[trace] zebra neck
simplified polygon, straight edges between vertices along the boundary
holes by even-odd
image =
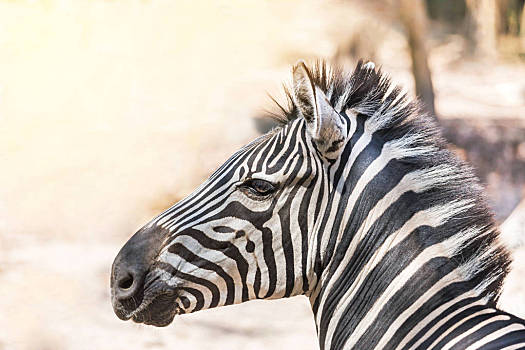
[[[318,279],[309,295],[315,316],[321,349],[343,349],[345,345],[362,344],[365,339],[376,343],[391,325],[400,325],[410,322],[402,329],[407,332],[435,310],[462,295],[480,299],[482,303],[494,302],[508,265],[507,252],[499,245],[497,230],[481,198],[477,184],[468,176],[468,170],[453,162],[413,160],[407,161],[398,160],[421,149],[416,147],[407,150],[402,139],[380,146],[380,142],[372,142],[362,136],[348,145],[342,155],[333,179],[334,189],[327,191],[327,209],[317,225],[316,252],[312,265]],[[367,345],[355,349],[374,348]],[[411,321],[405,321],[408,314]]]
[[[446,220],[466,208],[462,201],[438,206],[430,205],[423,210],[414,209],[415,199],[406,198],[390,208],[398,215],[374,215],[373,210],[360,222],[348,225],[359,228],[354,235],[343,235],[331,256],[331,260],[321,277],[318,293],[314,293],[311,298],[322,349],[364,348],[371,349],[370,345],[380,342],[384,334],[391,334],[394,340],[389,339],[390,345],[403,340],[411,330],[417,329],[426,318],[452,301],[471,298],[484,306],[489,298],[481,297],[481,292],[491,280],[478,287],[485,276],[476,276],[483,263],[483,256],[467,262],[458,262],[455,258],[465,243],[484,233],[480,230],[472,228],[454,232]]]
[[[472,290],[472,283],[463,279],[460,272],[443,258],[433,258],[415,268],[422,261],[416,258],[412,264],[408,264],[404,270],[394,269],[388,272],[386,267],[372,271],[366,276],[360,276],[361,283],[354,283],[346,289],[332,290],[324,308],[315,313],[321,349],[373,349],[377,344],[377,349],[396,349],[402,342],[406,343],[427,326],[435,323],[438,316],[446,322],[450,313],[459,309],[465,317],[469,315],[462,308],[466,305],[472,306],[472,313],[488,307],[486,298],[482,297]],[[446,327],[440,327],[440,332],[445,331]],[[399,260],[404,258],[399,256]]]
[[[476,349],[491,343],[500,336],[517,331],[521,333],[521,340],[525,331],[525,326],[523,321],[490,305],[485,304],[487,299],[473,296],[472,293],[467,292],[452,299],[436,308],[422,318],[415,314],[412,314],[401,322],[392,323],[383,334],[377,334],[377,339],[367,339],[367,341],[377,349]],[[509,345],[523,341],[511,336],[504,341],[510,341]],[[358,348],[361,344],[355,343],[351,346]],[[493,348],[504,348],[504,344],[500,342],[501,345]]]

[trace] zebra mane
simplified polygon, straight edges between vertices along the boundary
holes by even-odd
[[[417,102],[409,100],[401,88],[392,84],[390,78],[379,69],[377,71],[370,63],[366,64],[360,59],[351,75],[340,66],[328,66],[325,61],[316,61],[309,70],[310,76],[315,84],[325,93],[331,104],[339,113],[350,108],[365,117],[370,117],[378,112],[388,111],[388,118],[382,117],[384,125],[381,129],[395,131],[409,120],[415,124],[419,124],[426,133],[438,134],[432,118],[426,114],[422,114]],[[285,125],[301,116],[291,89],[285,85],[284,90],[286,101],[284,106],[271,97],[279,109],[278,113],[269,113],[269,117],[275,120],[281,126]],[[413,120],[414,113],[419,111],[417,120]],[[427,124],[424,128],[422,124]]]
[[[398,140],[407,149],[432,149],[432,152],[410,153],[402,162],[413,165],[413,169],[422,171],[434,183],[439,182],[439,188],[434,190],[432,195],[436,201],[448,203],[444,209],[449,212],[448,224],[452,223],[453,230],[446,233],[439,233],[442,237],[433,237],[433,240],[446,243],[458,266],[467,279],[472,279],[479,294],[487,297],[489,301],[496,302],[511,261],[510,255],[500,242],[499,231],[484,197],[483,189],[471,168],[450,151],[434,118],[423,110],[417,101],[409,98],[401,88],[392,84],[390,78],[372,65],[359,61],[351,74],[338,66],[330,67],[323,61],[317,61],[309,70],[310,76],[316,86],[321,89],[337,112],[344,113],[350,109],[373,126],[372,132],[385,142]],[[291,89],[284,87],[287,103],[283,106],[273,99],[280,111],[269,115],[282,127],[301,116]],[[426,180],[422,177],[415,180],[423,182]],[[442,173],[434,171],[442,168]]]

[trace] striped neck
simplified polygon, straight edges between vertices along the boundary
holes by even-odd
[[[396,337],[387,338],[390,345],[385,348],[394,348],[395,342],[401,342],[410,331],[417,329],[426,317],[454,300],[470,299],[482,304],[493,304],[497,293],[494,286],[500,283],[504,264],[496,258],[502,254],[501,247],[495,243],[495,229],[483,206],[473,194],[458,197],[450,195],[465,179],[464,169],[454,162],[423,164],[412,161],[406,161],[406,157],[419,157],[430,150],[415,147],[404,148],[408,142],[404,138],[384,142],[376,135],[369,132],[371,127],[366,120],[359,117],[349,122],[352,138],[348,141],[340,161],[330,170],[333,188],[328,191],[326,211],[319,220],[317,241],[318,247],[317,265],[319,280],[310,297],[315,315],[321,349],[370,348],[371,344],[386,344],[381,335],[389,334]],[[478,222],[472,221],[472,215],[479,218]]]

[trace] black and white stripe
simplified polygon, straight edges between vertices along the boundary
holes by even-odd
[[[288,95],[288,107],[281,107],[280,126],[238,151],[192,194],[152,220],[144,229],[163,233],[155,260],[148,269],[140,311],[154,305],[163,293],[172,295],[176,313],[180,314],[260,298],[280,298],[303,294],[311,298],[321,349],[525,349],[525,322],[495,308],[501,285],[509,264],[508,254],[499,242],[497,229],[483,199],[482,190],[469,168],[448,151],[433,121],[372,65],[359,63],[351,75],[337,68],[330,72],[323,63],[310,69],[300,62],[293,70],[293,86]],[[257,186],[269,186],[270,192],[258,191]]]

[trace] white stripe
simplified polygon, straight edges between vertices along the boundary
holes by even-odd
[[[448,169],[441,167],[436,167],[430,169],[413,172],[405,175],[397,185],[375,205],[361,225],[338,267],[329,281],[326,280],[329,268],[325,269],[325,272],[321,278],[322,284],[326,286],[325,290],[330,291],[335,283],[344,272],[358,245],[362,241],[370,226],[388,209],[389,205],[393,203],[406,191],[422,192],[450,179],[453,175]],[[361,271],[359,276],[356,280],[357,286],[353,285],[346,294],[354,290],[354,294],[364,278],[364,274],[369,272],[380,260],[381,256],[385,254],[394,246],[401,241],[416,228],[423,225],[428,225],[434,227],[441,225],[449,218],[470,207],[470,203],[466,201],[459,201],[417,213],[400,229],[393,234],[385,241],[380,249],[376,250],[372,259],[373,263],[369,268]],[[369,170],[381,156],[380,155],[365,172],[358,182],[349,202],[349,207],[345,213],[345,218],[351,210],[358,197],[353,194],[362,192],[357,188],[364,177],[373,176],[380,170],[372,169],[372,175],[367,174]],[[319,311],[323,308],[329,294],[324,294],[319,305]],[[377,168],[388,164],[389,158],[384,164],[378,163]],[[317,316],[318,323],[323,315],[320,311]],[[340,227],[340,232],[344,231]]]
[[[285,143],[281,150],[274,159],[270,162],[269,167],[270,167],[274,168],[278,161],[282,158],[289,148],[292,138],[293,137],[287,137],[293,134],[295,130],[299,128],[304,122],[304,118],[299,118],[293,122],[290,128],[290,130],[288,134],[286,134],[286,138]]]
[[[497,339],[506,334],[511,332],[525,329],[525,326],[521,324],[514,323],[491,333],[471,345],[467,348],[464,350],[472,350],[477,349],[490,342]]]
[[[425,225],[425,226],[436,227],[446,222],[449,217],[448,215],[452,216],[457,213],[457,209],[444,206],[437,206],[417,213],[410,219],[399,229],[388,237],[383,244],[379,247],[371,258],[369,263],[360,271],[356,279],[340,300],[336,311],[333,315],[329,325],[329,331],[334,332],[338,321],[348,304],[359,290],[366,277],[377,265],[381,261],[381,257],[385,255],[391,250],[404,240],[418,227]],[[443,247],[448,247],[447,240],[439,244],[436,244],[434,249],[441,253],[443,252]],[[327,334],[327,337],[332,336],[332,334]],[[336,281],[333,277],[331,281]],[[349,263],[346,261],[345,266]],[[340,274],[344,273],[341,270]]]
[[[225,280],[213,271],[200,268],[198,266],[194,265],[175,254],[169,253],[165,253],[158,258],[159,261],[170,265],[177,269],[177,270],[194,277],[200,278],[208,281],[215,285],[219,291],[219,301],[217,306],[225,305],[227,293],[225,292],[227,289]],[[180,285],[181,281],[188,282],[184,279],[176,276],[171,276],[170,280],[163,280],[170,286],[176,286]],[[212,296],[211,289],[210,291],[208,300],[205,300],[205,305],[207,309],[211,306]],[[203,289],[208,287],[202,285]]]
[[[198,241],[191,237],[186,236],[176,238],[175,243],[179,243],[195,255],[200,256],[204,255],[204,258],[212,263],[216,264],[223,269],[226,274],[232,278],[234,285],[235,294],[234,303],[238,303],[242,301],[242,288],[241,277],[235,261],[228,257],[221,251],[208,249],[202,246]],[[221,300],[219,305],[224,305],[226,300],[227,294],[226,279],[220,276],[217,272],[201,268],[190,261],[187,261],[175,253],[165,252],[159,256],[158,261],[166,263],[178,270],[196,277],[202,278],[216,284],[221,292]]]
[[[435,290],[431,289],[426,292],[409,308],[399,315],[384,334],[374,349],[378,350],[383,348],[408,318],[414,314],[421,306],[435,294]],[[429,314],[421,321],[411,329],[409,333],[405,336],[398,347],[399,348],[404,346],[418,332],[426,326],[444,311],[448,308],[464,299],[474,296],[468,293],[467,293],[461,295],[446,303],[441,305]]]
[[[447,350],[449,349],[471,334],[475,332],[485,326],[493,322],[498,321],[502,321],[511,320],[509,319],[511,318],[506,315],[498,315],[494,317],[492,317],[484,321],[479,323],[458,337],[454,339],[443,347],[442,350]],[[477,313],[472,316],[476,315],[476,316],[482,312]],[[464,319],[466,320],[473,317],[468,317],[470,318]]]
[[[274,154],[276,148],[279,143],[278,140],[279,142],[278,138],[283,134],[283,130],[281,129],[278,134],[273,135],[271,141],[269,141],[273,143],[269,151],[268,151],[261,168],[263,169],[267,169],[268,168],[268,164],[269,156],[270,155]]]
[[[209,186],[213,186],[222,178],[224,174],[230,171],[232,167],[237,165],[239,162],[239,158],[236,157],[241,153],[246,151],[251,152],[255,151],[252,149],[246,150],[244,148],[238,151],[223,164],[220,168],[222,168],[221,175],[223,175],[217,178],[218,172],[214,173],[211,177],[199,186],[190,194],[185,198],[166,210],[149,222],[148,226],[151,227],[155,224],[160,226],[172,217],[170,216],[177,212],[175,211],[181,210],[193,204],[197,200],[204,195],[205,191],[202,190]]]
[[[371,134],[362,134],[352,149],[340,179],[337,185],[332,201],[332,205],[329,217],[326,223],[326,227],[324,228],[324,232],[327,233],[331,232],[333,224],[335,221],[335,217],[338,210],[341,199],[342,192],[347,179],[351,168],[354,162],[358,156],[365,148],[371,140]],[[329,234],[323,234],[322,238],[320,251],[322,252],[321,259],[325,259],[324,253],[329,240]],[[350,133],[349,138],[352,137]]]
[[[513,350],[524,349],[525,347],[525,342],[524,342],[522,343],[521,343],[509,346],[502,349],[500,350]]]
[[[434,340],[434,341],[429,347],[429,349],[433,349],[439,342],[456,329],[469,320],[475,317],[496,312],[496,310],[492,309],[485,309],[468,316],[454,324],[453,326],[449,328]]]
[[[210,290],[202,285],[189,281],[184,280],[184,287],[190,287],[197,290],[202,293],[204,301],[202,309],[208,308],[211,303],[212,298],[212,294]],[[167,272],[162,270],[157,270],[159,275],[161,279],[171,286],[178,287],[180,286],[178,282],[180,281],[178,278],[174,277]],[[186,297],[191,300],[194,299],[195,303],[190,303],[190,307],[187,309],[183,308],[187,313],[192,312],[196,306],[196,300],[191,293],[185,292],[181,295]]]
[[[381,297],[377,299],[372,307],[358,325],[350,340],[351,346],[361,336],[375,319],[385,304],[412,276],[422,266],[428,261],[436,257],[441,256],[451,258],[446,254],[451,252],[449,248],[452,242],[458,240],[454,235],[448,239],[438,244],[426,248],[399,274],[385,290]],[[458,280],[462,281],[472,271],[476,271],[484,264],[484,260],[471,259],[466,261],[444,277],[430,289],[436,293],[448,284]],[[345,310],[352,298],[345,299],[346,295],[341,300],[335,311],[340,314]],[[329,330],[333,334],[337,324],[333,320],[337,321],[340,317],[334,315],[330,321]],[[327,337],[327,344],[331,344],[331,336]],[[417,302],[411,307],[415,310]],[[399,232],[404,232],[400,228]]]
[[[323,212],[326,211],[326,207],[328,199],[329,191],[328,189],[329,183],[320,160],[318,157],[312,157],[312,165],[314,173],[317,175],[317,180],[312,191],[311,204],[308,208],[307,225],[309,234],[308,241],[308,248],[307,271],[310,273],[308,277],[310,289],[306,294],[310,297],[312,286],[317,285],[317,274],[313,273],[314,269],[315,258],[317,255],[317,250],[318,246],[317,241],[318,233],[322,231],[321,225]],[[316,206],[319,201],[320,203],[319,218],[315,217]],[[323,196],[319,198],[321,191],[321,187],[323,190]],[[313,292],[316,293],[319,289],[315,288]]]
[[[416,348],[432,335],[444,324],[457,315],[465,310],[474,306],[486,304],[484,300],[480,299],[470,304],[468,304],[460,308],[449,314],[442,319],[438,322],[421,337],[409,350],[415,349]],[[400,349],[404,345],[403,342],[395,349]],[[407,336],[407,341],[407,343],[409,339]]]
[[[424,328],[431,322],[452,305],[456,304],[465,299],[474,296],[469,293],[465,293],[441,305],[430,313],[414,327],[410,330],[400,343],[397,348],[398,349],[403,348],[418,332]],[[384,346],[397,330],[400,324],[403,324],[410,315],[412,315],[412,310],[405,310],[398,318],[389,328],[380,341],[376,347],[376,349],[380,349]],[[430,292],[431,291],[427,291],[420,299],[420,300],[427,299]],[[419,303],[419,299],[417,303]]]
[[[285,256],[285,249],[283,248],[282,233],[283,229],[278,211],[282,208],[284,203],[289,199],[290,191],[294,188],[288,187],[286,192],[279,197],[279,201],[275,206],[272,218],[264,225],[272,228],[273,237],[272,238],[272,251],[275,258],[276,270],[277,278],[274,293],[271,297],[273,299],[284,297],[286,290],[286,268],[287,264]],[[294,255],[294,270],[295,276],[299,276],[303,273],[297,270],[297,264],[301,264],[300,254],[301,242],[300,231],[298,227],[293,231],[294,218],[292,213],[299,211],[294,211],[294,203],[299,206],[302,197],[299,197],[299,202],[295,202],[295,197],[292,201],[290,209],[291,213],[290,222],[290,229],[292,248]],[[299,157],[294,157],[289,171],[292,172],[299,162]],[[304,172],[307,167],[307,162],[304,161],[298,173]],[[288,164],[280,168],[283,172],[288,166]],[[283,173],[281,177],[287,177]],[[294,238],[294,234],[299,235]],[[298,179],[301,177],[299,173]]]
[[[430,260],[438,256],[441,250],[440,245],[433,245],[424,250],[393,280],[380,297],[376,299],[373,305],[366,314],[364,318],[362,318],[349,339],[347,339],[344,348],[351,349],[377,317],[384,306],[389,300],[391,296],[395,295],[409,280],[420,268]],[[435,294],[456,279],[456,269],[445,276],[431,288]],[[337,307],[338,313],[342,314],[350,300],[344,300],[344,304]],[[329,322],[333,326],[331,330],[332,335],[336,327],[336,322]],[[327,339],[327,348],[330,348],[331,336]],[[333,319],[338,321],[339,317],[333,317]]]
[[[245,153],[243,158],[247,159],[259,148],[256,148],[261,144],[254,144],[258,139],[239,150],[231,157],[218,169],[222,170],[216,172],[208,179],[184,199],[180,201],[159,215],[150,222],[149,226],[155,224],[162,227],[169,227],[175,225],[177,221],[179,212],[192,206],[201,201],[203,196],[207,193],[206,189],[211,188],[224,178],[227,173],[234,167],[236,167],[233,178],[238,180],[241,169],[244,169],[246,174],[246,164],[240,162],[241,153]],[[223,186],[216,190],[216,192],[222,191],[232,184],[228,182]]]

